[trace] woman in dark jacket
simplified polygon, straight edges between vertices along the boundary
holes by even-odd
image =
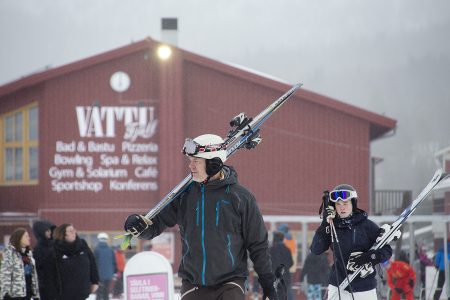
[[[323,252],[322,254],[318,255],[313,253],[309,253],[304,263],[301,274],[300,278],[300,282],[305,283],[305,285],[303,288],[307,296],[307,300],[318,300],[323,299],[323,288],[328,285],[328,279],[330,272],[330,267],[327,256],[327,252]]]
[[[75,228],[70,224],[63,224],[56,228],[54,234],[55,242],[54,249],[55,267],[56,275],[55,273],[56,286],[58,294],[58,299],[65,300],[84,300],[89,297],[89,293],[93,293],[97,290],[99,278],[96,264],[94,256],[92,252],[85,241],[77,236]]]
[[[362,266],[370,263],[372,267],[381,262],[388,260],[392,254],[391,246],[387,245],[377,250],[370,250],[380,233],[379,227],[373,222],[369,220],[365,211],[357,208],[357,195],[356,190],[351,186],[346,184],[342,184],[335,187],[333,191],[329,193],[330,206],[324,208],[324,219],[316,232],[311,247],[312,253],[319,255],[330,248],[334,253],[335,261],[329,276],[328,299],[352,299],[377,300],[375,271],[368,271],[365,277],[357,276],[344,291],[340,291],[340,297],[338,297],[338,286],[345,280],[347,272],[349,274]],[[338,244],[335,239],[333,244],[332,242],[329,223],[333,222],[337,235]]]
[[[53,295],[54,289],[50,287],[54,285],[54,280],[51,276],[51,270],[53,262],[53,257],[52,253],[53,247],[53,232],[56,227],[53,223],[43,220],[35,222],[32,227],[34,235],[37,240],[37,244],[33,251],[33,255],[36,262],[36,267],[39,283],[40,300],[52,300],[56,299],[56,294]]]

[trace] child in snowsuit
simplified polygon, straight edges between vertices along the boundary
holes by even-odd
[[[391,300],[399,300],[403,298],[407,300],[414,300],[414,288],[416,277],[415,271],[408,262],[405,255],[401,255],[399,259],[392,262],[390,266],[387,271],[387,281],[392,293]]]

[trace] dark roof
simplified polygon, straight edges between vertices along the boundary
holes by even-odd
[[[35,85],[68,73],[70,73],[93,65],[103,63],[113,59],[147,49],[153,49],[160,43],[148,37],[141,41],[93,56],[55,68],[36,73],[6,84],[0,87],[0,97],[13,93],[21,89]],[[395,129],[396,124],[396,120],[377,114],[307,90],[302,88],[295,96],[304,100],[336,110],[367,121],[370,123],[370,139],[373,140]],[[183,59],[199,64],[216,71],[228,74],[235,77],[277,90],[281,93],[285,92],[291,85],[281,82],[254,72],[250,72],[234,66],[198,55],[179,48],[176,51],[181,51],[183,55]]]

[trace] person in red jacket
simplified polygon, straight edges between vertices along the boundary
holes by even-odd
[[[399,257],[399,259],[391,262],[390,266],[387,271],[387,279],[388,285],[392,291],[392,295],[391,300],[399,300],[403,298],[407,300],[414,300],[414,287],[416,279],[416,275],[414,270],[408,262],[406,254],[402,253]]]

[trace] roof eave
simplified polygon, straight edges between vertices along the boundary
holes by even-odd
[[[126,55],[153,47],[157,42],[149,37],[141,41],[105,52],[71,63],[58,67],[29,75],[1,86],[0,87],[0,97],[13,93],[21,89],[36,85],[59,76],[73,72],[93,65],[98,64]]]
[[[66,65],[27,76],[0,87],[0,97],[13,93],[21,89],[36,85],[59,76],[85,68],[93,65],[98,64],[126,55],[147,49],[153,49],[159,42],[149,37],[141,41],[137,42],[74,62]],[[294,97],[333,109],[370,122],[370,139],[372,140],[380,137],[395,128],[396,121],[386,117],[354,106],[301,88]],[[257,73],[246,71],[241,68],[224,63],[184,50],[180,49],[184,60],[199,64],[219,72],[226,73],[241,79],[282,92],[291,86],[288,83],[275,80]]]

